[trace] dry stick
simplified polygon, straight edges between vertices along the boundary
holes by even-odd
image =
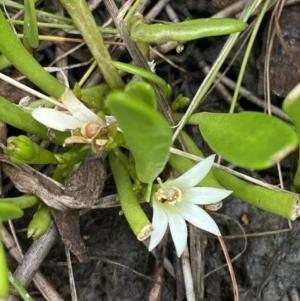
[[[222,236],[218,236],[219,241],[221,245],[224,255],[226,259],[226,261],[228,265],[228,267],[230,274],[233,286],[234,301],[239,301],[238,288],[235,275],[230,258],[225,244],[223,239]]]
[[[160,301],[161,299],[161,292],[162,288],[161,283],[163,283],[164,277],[164,264],[163,264],[166,253],[168,238],[169,234],[169,230],[167,230],[164,236],[160,242],[156,249],[156,253],[157,255],[155,264],[154,281],[156,282],[153,282],[152,287],[150,291],[149,297],[149,301]]]
[[[37,271],[33,279],[35,285],[39,290],[42,294],[46,300],[51,301],[63,301],[63,300],[60,296],[46,279],[41,272]],[[6,229],[5,227],[2,227],[2,236],[3,242],[8,250],[10,254],[18,263],[22,263],[23,256],[17,248],[13,238],[10,234]]]
[[[242,96],[254,104],[263,109],[265,109],[266,105],[265,101],[256,96],[255,94],[245,88],[241,86],[239,92],[241,96]],[[232,80],[219,72],[218,72],[216,77],[217,79],[217,83],[221,82],[226,86],[234,91],[236,83]],[[286,121],[287,121],[291,122],[290,118],[279,108],[271,104],[270,106],[273,114],[277,116]],[[203,70],[206,75],[210,70],[212,68],[203,61],[201,61],[197,64],[203,64]]]
[[[183,272],[185,285],[186,291],[186,297],[187,301],[196,301],[193,283],[192,275],[191,271],[190,258],[189,254],[188,247],[186,246],[183,253],[181,257],[182,268]]]
[[[263,109],[265,109],[266,103],[265,105],[265,101],[256,96],[255,94],[245,88],[241,86],[239,91],[240,95],[247,99],[254,104]],[[218,73],[217,78],[225,85],[231,89],[235,89],[235,82],[227,77]],[[277,116],[286,121],[291,121],[289,117],[279,108],[271,104],[271,109],[273,114]]]
[[[245,7],[247,0],[241,0],[235,2],[229,6],[228,6],[219,12],[213,15],[212,18],[225,18],[231,16],[233,16],[238,13]]]
[[[72,301],[76,301],[78,300],[77,295],[73,272],[71,259],[70,252],[66,246],[65,247],[65,253],[66,255],[68,268],[69,278],[70,289]]]
[[[232,100],[232,96],[227,90],[224,86],[224,85],[219,82],[216,79],[214,82],[216,86],[216,89],[221,93],[225,100],[228,104],[231,104]],[[209,73],[210,69],[204,60],[203,60],[199,62],[198,65],[203,73],[206,75]],[[236,111],[240,112],[243,111],[243,110],[239,104],[237,103],[235,107]]]
[[[176,13],[173,8],[170,4],[167,4],[165,8],[165,10],[169,18],[173,23],[177,23],[180,22],[180,21]]]
[[[231,259],[231,262],[233,262],[235,261],[242,256],[242,254],[246,251],[248,242],[247,241],[247,235],[244,230],[242,225],[236,220],[230,217],[223,214],[218,213],[214,212],[212,213],[215,215],[220,216],[224,218],[229,219],[235,222],[241,230],[243,234],[241,235],[243,239],[244,237],[245,242],[243,250],[241,251],[240,252],[238,255]],[[204,279],[205,278],[219,270],[227,266],[227,264],[223,264],[225,265],[220,266],[217,268],[211,271],[204,275]],[[223,240],[226,236],[222,236]]]
[[[42,236],[39,240],[33,242],[31,246],[25,255],[22,261],[15,272],[14,275],[21,283],[26,288],[32,280],[36,272],[45,259],[56,240],[58,236],[58,233],[56,227],[53,222],[52,222],[46,234]],[[6,301],[15,301],[19,299],[13,296],[9,296]]]
[[[204,256],[205,252],[204,252],[206,245],[206,236],[205,232],[191,224],[189,226],[189,243],[191,260],[192,270],[192,275],[195,293],[196,300],[204,299],[204,267],[205,258]]]
[[[149,11],[145,17],[147,19],[154,19],[162,10],[170,1],[171,0],[162,0],[158,1],[156,5],[154,5],[152,9]]]
[[[181,264],[181,261],[178,257],[175,250],[173,252],[173,262],[175,271],[176,291],[176,300],[184,300],[186,296],[185,292],[184,277]]]

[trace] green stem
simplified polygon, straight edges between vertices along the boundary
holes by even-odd
[[[61,95],[65,90],[65,86],[59,81],[54,77],[46,71],[40,65],[30,54],[26,49],[21,42],[14,33],[8,23],[0,9],[0,50],[5,57],[22,73],[33,83],[49,95],[57,99],[59,99]]]
[[[293,220],[299,216],[299,199],[297,194],[284,191],[270,189],[252,184],[242,180],[226,171],[213,167],[213,174],[217,180],[225,189],[232,190],[234,196],[252,205],[264,210],[281,216],[288,219]],[[198,156],[203,157],[202,153],[190,137],[188,139],[186,134],[183,134],[183,138],[187,147],[188,152]],[[185,160],[187,165],[192,163],[189,159],[182,157],[181,161]],[[176,160],[180,160],[177,156]]]
[[[131,74],[140,76],[155,83],[159,87],[166,98],[170,98],[172,91],[171,87],[160,77],[154,73],[146,70],[140,67],[133,65],[120,62],[116,61],[112,61],[113,66],[120,70],[124,71]]]
[[[131,180],[126,168],[123,164],[113,152],[109,152],[109,161],[110,165],[117,189],[122,209],[123,212],[132,230],[139,240],[143,240],[147,238],[151,234],[152,230],[152,226],[145,213],[142,209],[140,205],[136,195],[133,190]]]
[[[8,270],[5,252],[4,249],[1,236],[2,226],[1,219],[0,221],[0,298],[6,298],[7,295],[9,291],[8,274]]]
[[[65,24],[55,23],[37,22],[37,26],[40,28],[47,28],[66,29],[74,30],[77,28],[73,25]],[[113,28],[106,28],[97,26],[100,33],[107,34],[117,35],[118,33],[117,29]],[[22,20],[11,20],[11,23],[15,25],[24,25],[24,21]]]
[[[49,19],[59,20],[61,22],[65,22],[72,23],[72,21],[71,19],[60,15],[54,14],[40,10],[36,10],[37,15],[39,15],[45,17]],[[11,1],[4,0],[0,0],[0,4],[3,5],[5,4],[6,7],[9,7],[14,8],[18,10],[24,10],[24,5]]]
[[[54,135],[54,138],[50,138],[48,135],[48,130],[45,126],[38,122],[31,116],[30,112],[25,111],[17,106],[11,103],[4,98],[0,96],[0,120],[12,126],[35,135],[41,138],[56,144],[62,145],[64,141],[70,134],[62,132],[57,131],[53,131]],[[1,35],[1,28],[0,30],[0,37]]]
[[[15,278],[13,274],[9,272],[8,275],[10,284],[14,287],[19,294],[23,300],[24,301],[34,301],[29,294],[25,288],[20,282],[17,278]]]
[[[60,0],[63,5],[70,15],[75,25],[82,35],[82,36],[85,41],[98,64],[99,67],[108,85],[112,88],[123,89],[124,87],[124,83],[121,78],[118,72],[111,63],[111,58],[109,53],[104,43],[101,35],[96,24],[93,16],[87,4],[86,0]]]
[[[21,209],[26,209],[31,207],[39,203],[40,201],[40,199],[34,195],[26,195],[22,196],[13,198],[0,198],[0,203],[2,202],[6,202],[14,205]]]
[[[230,113],[233,113],[235,108],[236,103],[238,98],[240,88],[247,64],[252,48],[253,44],[262,21],[269,6],[270,0],[266,0],[257,20],[256,20],[254,29],[253,30],[249,41],[247,47],[246,51],[244,55],[238,78],[235,88],[235,89],[230,108]]]

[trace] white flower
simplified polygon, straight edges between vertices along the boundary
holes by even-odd
[[[210,215],[197,205],[203,205],[216,203],[230,195],[232,191],[222,189],[201,187],[194,187],[207,175],[213,164],[215,156],[214,154],[196,165],[178,178],[176,179],[167,181],[163,184],[159,178],[159,189],[152,195],[153,213],[153,218],[152,223],[154,230],[151,235],[149,247],[149,251],[156,247],[164,235],[169,224],[171,234],[179,258],[183,252],[187,242],[187,228],[185,220],[189,222],[197,227],[219,236],[221,235],[217,225]]]
[[[69,111],[60,111],[49,108],[38,108],[33,110],[32,114],[33,118],[48,127],[57,130],[62,131],[80,129],[86,123],[99,125],[97,126],[101,127],[107,125],[102,119],[89,109],[77,99],[71,90],[67,88],[65,92],[61,95],[61,100],[68,110]]]

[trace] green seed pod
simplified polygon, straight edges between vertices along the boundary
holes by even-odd
[[[21,135],[17,137],[9,137],[7,140],[7,146],[4,150],[5,154],[10,157],[11,161],[15,163],[40,164],[54,164],[58,163],[57,159],[53,153],[41,147],[35,143],[30,140],[27,136]]]
[[[174,101],[171,105],[171,109],[172,111],[176,111],[177,110],[185,107],[189,104],[190,100],[189,98],[184,96],[181,93]]]
[[[34,215],[28,227],[27,234],[28,239],[32,236],[33,240],[37,240],[39,238],[44,234],[45,234],[49,227],[51,220],[51,216],[49,208],[43,203],[41,203],[38,208],[38,209]]]

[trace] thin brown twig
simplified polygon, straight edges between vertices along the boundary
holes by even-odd
[[[230,217],[223,214],[218,214],[220,213],[213,212],[214,215],[220,216],[224,218],[233,220],[238,226],[241,230],[242,231],[242,235],[241,235],[245,240],[245,242],[243,250],[237,255],[233,258],[231,259],[231,263],[235,261],[246,251],[247,247],[247,236],[241,224],[236,220]],[[223,264],[225,265],[220,266],[217,268],[211,271],[204,275],[204,278],[208,277],[208,276],[217,271],[227,266],[227,264]],[[222,236],[223,239],[226,237]]]
[[[226,246],[222,237],[223,236],[218,236],[219,241],[221,245],[225,258],[227,263],[231,278],[233,287],[234,301],[238,301],[240,300],[239,297],[238,288],[235,275],[231,262]]]
[[[39,290],[47,301],[63,301],[63,300],[60,296],[55,290],[52,286],[45,278],[41,272],[37,271],[34,276],[33,280],[35,285]],[[3,242],[8,250],[8,251],[13,258],[19,263],[21,263],[23,259],[23,255],[19,251],[15,244],[15,243],[12,237],[5,227],[2,227],[2,236]]]
[[[155,281],[152,285],[149,296],[149,301],[157,301],[161,300],[161,289],[162,291],[161,283],[163,282],[164,278],[164,259],[166,255],[167,244],[169,235],[169,230],[167,230],[164,236],[160,242],[156,249],[156,258],[154,275],[153,277]]]

